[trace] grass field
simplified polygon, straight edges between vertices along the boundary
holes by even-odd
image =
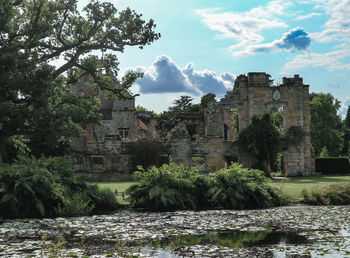
[[[289,196],[292,201],[297,202],[301,200],[301,193],[303,189],[310,189],[314,187],[318,188],[332,184],[346,182],[350,182],[350,174],[346,175],[318,175],[306,177],[285,178],[281,177],[275,178],[272,179],[271,185],[279,189],[284,193]],[[127,204],[128,202],[122,198],[122,195],[128,187],[135,183],[132,181],[125,181],[121,182],[100,182],[96,184],[102,188],[110,188],[114,193],[117,188],[118,192],[117,198],[120,203]]]
[[[282,178],[284,177],[277,178],[273,178],[271,185],[279,189],[291,198],[291,200],[297,202],[301,200],[301,193],[303,189],[320,188],[328,185],[345,182],[350,182],[350,174],[346,175],[318,175],[306,177]]]
[[[97,184],[100,188],[104,189],[105,188],[110,188],[114,193],[116,189],[118,192],[117,198],[118,202],[124,204],[128,204],[128,202],[124,199],[123,199],[122,195],[128,187],[129,187],[135,183],[132,181],[124,181],[122,182],[98,182]]]

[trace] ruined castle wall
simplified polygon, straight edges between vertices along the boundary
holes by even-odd
[[[175,124],[173,135],[162,142],[165,151],[164,155],[170,155],[175,162],[182,163],[187,166],[192,166],[194,157],[204,158],[205,166],[204,171],[215,171],[227,165],[232,161],[238,161],[247,167],[251,167],[251,158],[239,148],[237,140],[237,129],[234,123],[233,109],[238,109],[238,131],[244,130],[251,122],[254,116],[260,117],[269,112],[273,107],[283,111],[283,123],[279,130],[285,133],[292,127],[297,127],[302,129],[301,141],[294,144],[289,144],[284,152],[284,170],[287,176],[302,175],[308,175],[314,172],[314,159],[311,154],[310,145],[308,86],[303,84],[302,78],[295,76],[291,78],[283,78],[283,84],[272,87],[268,73],[249,73],[248,76],[242,74],[236,79],[234,89],[226,94],[225,98],[217,102],[213,102],[209,104],[203,115],[188,114],[180,116],[174,120]],[[128,150],[134,139],[142,136],[138,129],[137,117],[134,100],[104,102],[101,108],[111,112],[110,117],[106,116],[101,125],[90,125],[87,129],[87,136],[85,141],[73,156],[78,171],[87,173],[92,180],[130,180],[132,175],[131,154]],[[188,126],[196,126],[196,136],[189,136]],[[120,135],[120,129],[128,130],[128,139],[123,139]],[[90,87],[87,91],[94,93]]]
[[[301,142],[295,145],[289,144],[287,149],[284,153],[285,174],[289,176],[300,175],[308,175],[314,172],[314,159],[311,154],[310,145],[309,116],[309,104],[308,100],[309,86],[303,84],[302,78],[296,75],[294,78],[283,78],[283,84],[273,88],[270,84],[269,75],[262,73],[249,73],[247,78],[242,78],[241,82],[237,82],[236,93],[240,100],[238,104],[239,110],[239,129],[242,130],[251,123],[254,116],[260,117],[269,112],[272,107],[280,108],[283,112],[283,122],[282,131],[285,133],[293,126],[302,128],[303,134]],[[246,156],[242,155],[241,161],[249,166],[249,162]],[[226,98],[233,99],[232,95]],[[231,105],[237,106],[237,102]]]

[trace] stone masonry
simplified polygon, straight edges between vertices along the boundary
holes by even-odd
[[[280,130],[285,133],[296,127],[299,140],[297,144],[290,144],[283,152],[284,173],[288,176],[309,175],[314,172],[314,159],[311,153],[309,121],[309,86],[303,84],[303,79],[297,75],[292,78],[283,78],[283,83],[277,86],[273,85],[269,75],[265,73],[249,73],[237,77],[232,91],[227,92],[226,96],[218,102],[209,103],[208,107],[203,112],[179,113],[166,129],[156,125],[154,120],[147,127],[138,117],[135,107],[134,100],[118,101],[102,101],[101,111],[104,118],[100,125],[90,125],[87,129],[87,136],[82,140],[73,157],[78,171],[88,174],[92,180],[117,180],[130,179],[132,174],[130,160],[132,153],[128,152],[128,146],[135,144],[136,139],[157,137],[164,147],[165,152],[162,156],[171,156],[174,161],[182,163],[188,166],[194,165],[195,160],[201,159],[203,163],[203,171],[212,171],[223,168],[232,161],[237,161],[249,168],[251,164],[249,156],[240,150],[237,140],[238,133],[250,124],[254,116],[260,117],[272,110],[278,110],[282,115],[283,119]],[[79,89],[83,88],[80,84]]]

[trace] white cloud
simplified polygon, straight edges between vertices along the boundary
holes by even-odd
[[[350,70],[350,63],[342,62],[342,60],[350,56],[350,49],[339,49],[334,51],[322,54],[318,53],[306,53],[296,56],[293,60],[286,63],[282,69],[282,73],[293,73],[296,71],[310,66],[315,67],[322,67],[330,71],[341,70]]]
[[[305,15],[300,15],[293,19],[296,20],[304,20],[309,19],[313,17],[325,15],[323,13],[313,12],[314,13],[310,13]]]
[[[347,112],[348,109],[350,105],[350,98],[349,96],[347,97],[342,101],[341,102],[341,106],[338,113],[339,113],[340,116],[344,119],[345,119]]]
[[[209,28],[220,33],[219,36],[234,39],[238,42],[227,49],[234,56],[239,56],[252,55],[267,52],[289,51],[298,50],[305,50],[309,45],[311,40],[309,35],[303,28],[297,27],[283,34],[282,38],[269,43],[260,43],[265,39],[262,35],[263,30],[288,27],[288,25],[280,18],[291,14],[287,13],[287,9],[293,5],[290,1],[284,1],[274,0],[263,6],[259,6],[243,13],[229,12],[220,12],[220,8],[195,10],[202,18],[203,23]],[[306,18],[306,16],[303,17],[299,16],[299,19]],[[319,15],[314,13],[311,16]]]
[[[277,0],[271,2],[264,6],[260,6],[243,13],[229,12],[219,12],[220,9],[204,9],[196,10],[196,13],[200,15],[204,24],[212,30],[220,32],[220,36],[227,38],[232,38],[239,42],[235,45],[231,46],[231,49],[235,48],[239,48],[246,45],[257,44],[264,40],[264,38],[261,34],[262,30],[287,27],[287,24],[277,17],[285,13],[286,8],[290,6],[290,2]]]
[[[232,89],[235,77],[235,75],[227,72],[220,75],[217,75],[214,71],[206,70],[196,71],[193,64],[190,63],[182,69],[169,57],[164,55],[156,58],[150,67],[143,67],[129,68],[126,70],[133,70],[145,73],[144,77],[137,80],[133,88],[133,92],[137,92],[142,95],[149,94],[172,93],[186,93],[195,96],[199,96],[211,92],[215,94],[219,97],[222,97],[227,91]]]
[[[241,56],[257,54],[269,52],[276,52],[290,50],[306,50],[310,44],[311,40],[309,35],[302,27],[297,27],[283,34],[282,38],[269,43],[254,45],[250,45],[246,46],[243,50],[239,51],[233,51],[233,56]]]
[[[324,25],[325,29],[318,33],[313,33],[313,38],[321,42],[331,42],[336,40],[339,41],[346,41],[350,42],[350,0],[317,0],[316,3],[318,3],[318,7],[324,10],[330,17]]]

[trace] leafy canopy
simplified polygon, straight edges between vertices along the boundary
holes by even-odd
[[[337,113],[337,111],[340,107],[340,102],[330,94],[321,93],[314,97],[310,103],[310,128],[311,142],[313,147],[315,151],[316,156],[319,156],[323,148],[326,147],[330,156],[338,156],[343,146],[342,131],[342,122],[340,117]]]
[[[55,143],[50,145],[64,145],[69,142],[68,138],[75,137],[83,132],[82,127],[87,123],[96,122],[99,118],[97,111],[99,104],[96,99],[82,96],[72,96],[69,84],[77,82],[80,78],[89,76],[95,86],[108,91],[111,97],[133,98],[129,88],[140,74],[132,72],[125,75],[122,79],[118,80],[118,61],[115,52],[123,52],[126,46],[137,46],[142,47],[151,43],[161,36],[154,32],[155,25],[153,20],[146,22],[142,20],[141,15],[129,9],[118,11],[111,3],[105,2],[92,1],[83,8],[83,14],[78,13],[77,0],[63,0],[59,1],[41,0],[20,0],[18,1],[0,1],[0,8],[0,149],[1,154],[3,145],[12,135],[28,135],[39,140],[55,139]],[[44,139],[37,139],[39,134],[45,134]]]
[[[270,114],[265,114],[261,119],[254,117],[250,125],[240,132],[239,136],[239,140],[240,146],[247,151],[250,155],[253,163],[253,167],[263,170],[268,173],[268,164],[272,164],[275,159],[277,154],[281,147],[282,136],[274,124]]]

